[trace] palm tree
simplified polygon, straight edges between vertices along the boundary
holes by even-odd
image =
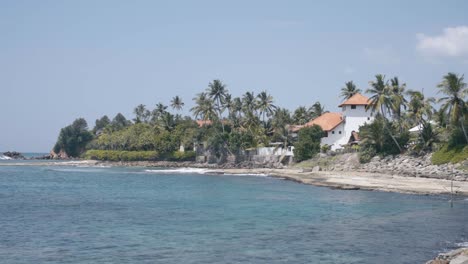
[[[243,110],[246,116],[249,113],[253,115],[257,108],[257,103],[255,99],[255,96],[253,92],[246,92],[243,96],[242,100],[242,104]]]
[[[139,123],[145,121],[147,113],[146,106],[143,104],[141,104],[136,107],[135,106],[133,113],[134,111],[135,117],[134,122],[137,123]]]
[[[434,111],[432,104],[434,104],[435,100],[433,97],[425,98],[423,92],[411,90],[409,90],[405,93],[411,97],[408,103],[408,113],[409,117],[413,119],[416,124],[421,124],[422,120],[429,120],[432,118]]]
[[[159,121],[160,119],[164,113],[166,113],[167,106],[166,106],[160,102],[161,103],[156,104],[156,105],[152,112],[151,113],[151,122],[153,123],[157,123],[158,119]]]
[[[231,111],[232,117],[239,119],[241,118],[242,110],[242,102],[241,98],[237,97],[235,97],[235,98],[231,100],[230,107],[231,105]]]
[[[184,104],[182,100],[179,96],[175,96],[171,101],[171,106],[173,109],[177,109],[179,111],[183,108]]]
[[[388,129],[389,134],[400,151],[401,152],[402,150],[399,144],[395,138],[392,134],[390,129],[387,126],[387,119],[385,114],[388,113],[392,106],[391,94],[390,93],[390,88],[387,81],[385,80],[385,76],[377,73],[376,77],[376,81],[370,81],[369,83],[371,87],[366,92],[371,94],[371,97],[369,99],[370,103],[366,106],[366,110],[370,108],[373,111],[379,110],[385,122],[383,122],[385,129]]]
[[[407,101],[404,96],[404,95],[406,87],[406,84],[404,83],[400,85],[398,77],[394,77],[394,78],[390,80],[391,84],[390,93],[391,105],[391,109],[393,113],[393,116],[397,118],[398,122],[400,121],[401,115],[401,110],[402,106],[405,110],[406,108]]]
[[[218,115],[218,120],[222,120],[222,113],[223,109],[222,105],[225,99],[227,93],[228,93],[225,87],[226,87],[220,80],[216,79],[209,83],[207,90],[207,94],[211,100],[215,103],[215,110],[217,111]],[[222,122],[221,123],[223,131],[224,133],[224,126]]]
[[[262,115],[262,120],[265,124],[265,113],[268,117],[272,115],[274,111],[277,107],[273,104],[273,97],[270,95],[265,91],[264,91],[257,95],[258,101],[257,105],[260,112],[260,115]]]
[[[311,120],[312,119],[316,118],[328,112],[329,111],[325,111],[324,105],[323,107],[320,102],[317,101],[308,109]]]
[[[214,105],[213,101],[207,97],[206,93],[201,92],[203,93],[198,94],[198,96],[192,99],[195,101],[195,106],[189,110],[194,113],[195,118],[201,117],[204,120],[216,120],[217,118],[217,114]]]
[[[389,110],[392,104],[391,102],[388,81],[385,80],[385,76],[380,74],[376,74],[376,81],[369,81],[371,88],[367,89],[366,92],[371,94],[371,97],[369,99],[369,103],[366,107],[366,111],[370,108],[373,112],[378,111],[381,113],[384,118],[386,118],[386,114]]]
[[[353,81],[349,81],[345,83],[345,88],[344,86],[341,90],[341,95],[343,98],[345,100],[350,98],[357,93],[360,93],[361,91],[361,90],[357,88]]]
[[[467,111],[466,103],[465,102],[465,98],[468,93],[467,83],[464,82],[464,75],[460,76],[454,73],[449,72],[448,74],[444,76],[442,81],[437,87],[439,88],[441,93],[445,94],[446,96],[439,99],[438,102],[442,103],[441,110],[446,113],[450,116],[450,122],[452,126],[460,126],[464,134],[465,138],[468,144],[468,138],[464,124],[465,114]]]
[[[306,107],[302,106],[300,106],[295,110],[292,118],[294,123],[298,125],[303,125],[308,122],[311,118],[310,119],[309,111],[307,111]]]

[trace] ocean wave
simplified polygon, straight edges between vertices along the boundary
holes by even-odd
[[[459,247],[468,247],[468,242],[463,242],[459,243],[456,243],[456,246]]]
[[[151,170],[149,169],[144,171],[149,173],[168,174],[206,174],[211,172],[213,173],[214,171],[206,169],[196,168],[179,168],[175,169],[163,169]]]
[[[9,157],[4,155],[0,155],[0,160],[11,160],[13,159]]]

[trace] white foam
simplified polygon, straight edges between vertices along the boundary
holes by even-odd
[[[211,172],[215,172],[206,169],[196,168],[178,168],[176,169],[167,169],[149,170],[145,170],[145,172],[163,174],[205,174]]]
[[[266,177],[270,176],[268,174],[256,173],[238,173],[240,174],[232,173],[226,173],[223,175],[239,176],[245,176],[262,177]]]
[[[0,155],[0,160],[10,160],[13,158],[4,155]]]
[[[468,247],[468,242],[463,242],[459,243],[456,243],[456,246],[459,247]]]

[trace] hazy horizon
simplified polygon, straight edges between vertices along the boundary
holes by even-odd
[[[388,79],[397,76],[410,89],[423,90],[429,96],[436,96],[436,86],[448,71],[468,75],[468,1],[394,1],[385,3],[369,1],[324,1],[320,2],[244,1],[229,2],[209,1],[140,1],[136,2],[110,1],[6,1],[0,2],[0,103],[3,107],[0,117],[0,151],[14,150],[22,152],[47,152],[53,147],[60,129],[79,117],[85,118],[91,128],[97,118],[107,114],[111,119],[119,111],[129,119],[133,118],[132,109],[140,103],[152,109],[158,101],[168,105],[173,96],[179,95],[185,103],[183,114],[189,114],[193,97],[206,88],[212,79],[221,79],[235,97],[248,91],[260,92],[266,89],[275,99],[275,104],[293,110],[301,105],[309,106],[319,100],[329,111],[338,111],[339,93],[345,82],[352,80],[363,90],[368,89],[368,83],[377,73],[385,74]]]

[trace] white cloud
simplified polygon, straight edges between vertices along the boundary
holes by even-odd
[[[378,64],[386,64],[384,65],[392,64],[396,64],[400,63],[400,59],[396,53],[392,48],[387,46],[388,47],[376,48],[364,48],[364,54],[368,60]]]
[[[417,48],[418,51],[425,56],[434,58],[435,57],[463,57],[468,56],[468,26],[459,26],[457,27],[449,27],[444,29],[442,34],[434,36],[428,36],[421,33],[417,34],[418,41]]]

